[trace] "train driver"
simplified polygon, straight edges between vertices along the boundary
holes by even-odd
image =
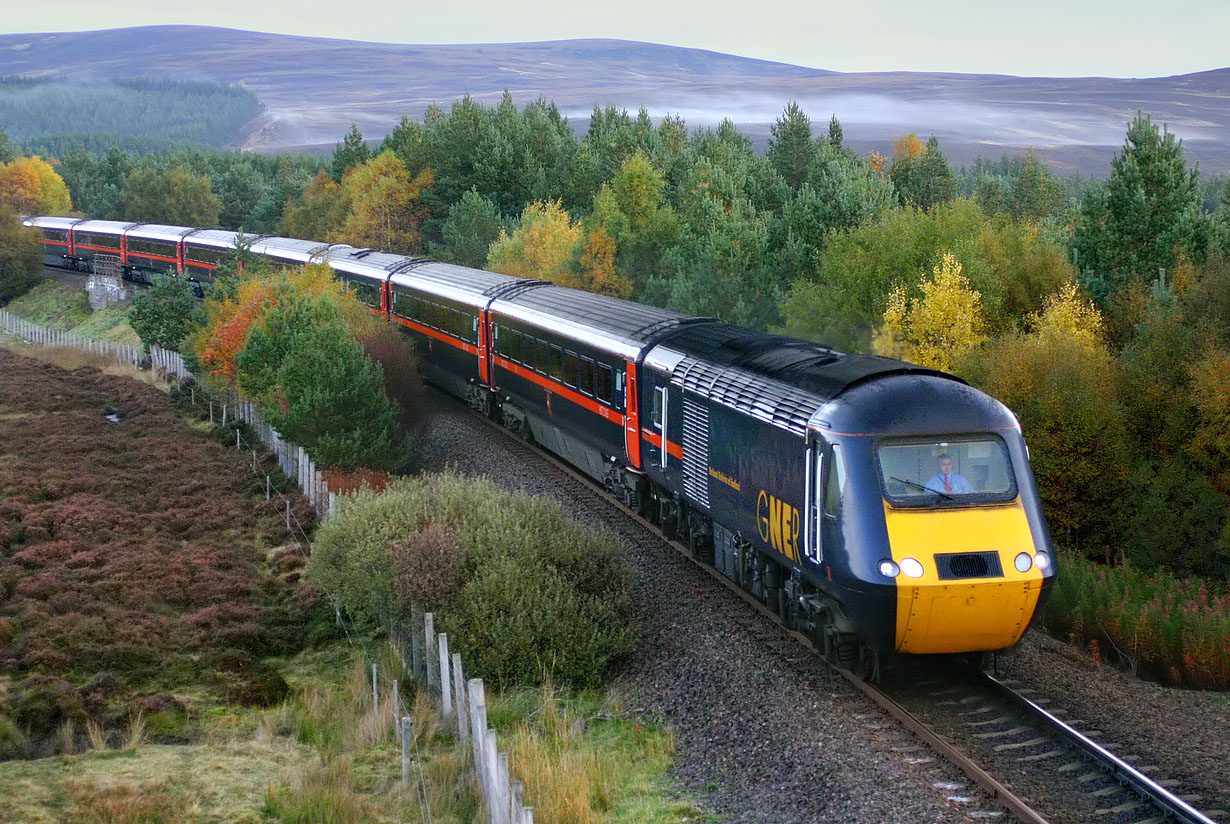
[[[941,453],[937,458],[937,466],[938,470],[925,484],[926,488],[932,491],[947,494],[960,494],[973,492],[972,486],[963,476],[953,470],[953,459],[948,453]]]

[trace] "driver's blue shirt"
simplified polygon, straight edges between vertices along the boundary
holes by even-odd
[[[953,493],[973,493],[972,487],[965,478],[958,473],[954,472],[949,474],[948,479]],[[944,477],[938,472],[925,483],[926,488],[933,491],[941,493],[946,493]]]

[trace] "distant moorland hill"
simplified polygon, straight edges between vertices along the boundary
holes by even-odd
[[[713,124],[725,116],[762,143],[787,100],[797,100],[821,128],[834,113],[842,122],[847,142],[857,149],[889,152],[892,138],[908,132],[937,135],[947,156],[958,164],[1033,147],[1059,172],[1106,173],[1110,154],[1122,144],[1126,124],[1138,109],[1149,112],[1182,138],[1188,155],[1207,173],[1230,173],[1230,68],[1164,78],[1023,78],[1006,76],[896,72],[840,73],[700,50],[615,40],[586,40],[490,45],[395,45],[300,37],[193,26],[159,26],[76,33],[0,35],[0,75],[104,79],[141,77],[239,83],[256,95],[266,110],[247,124],[237,143],[248,149],[271,150],[334,144],[354,121],[370,139],[382,137],[404,113],[418,118],[431,103],[445,106],[465,93],[490,104],[507,89],[519,103],[540,96],[555,101],[577,127],[583,129],[593,106],[611,104],[634,111],[644,105],[652,115],[680,114],[693,126]]]

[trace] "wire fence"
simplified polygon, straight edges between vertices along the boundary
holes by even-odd
[[[466,679],[461,654],[450,652],[448,634],[435,632],[434,614],[414,608],[409,626],[395,622],[389,637],[402,668],[434,701],[442,718],[470,759],[476,784],[486,805],[490,824],[534,824],[533,808],[524,804],[524,785],[512,776],[507,752],[499,752],[496,731],[488,726],[486,689],[481,678]],[[390,711],[395,733],[400,739],[402,785],[404,790],[417,792],[426,801],[422,773],[416,770],[420,760],[416,750],[412,716],[404,714],[394,675]],[[372,664],[372,693],[374,705],[379,711],[381,674],[378,665]],[[423,812],[430,822],[431,815],[428,809]]]

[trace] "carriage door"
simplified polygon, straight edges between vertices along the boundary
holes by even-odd
[[[807,534],[805,538],[804,552],[807,558],[817,564],[821,563],[826,553],[831,554],[839,549],[842,538],[841,520],[842,504],[846,482],[846,473],[842,448],[839,443],[828,443],[809,431],[809,441],[807,449]]]

